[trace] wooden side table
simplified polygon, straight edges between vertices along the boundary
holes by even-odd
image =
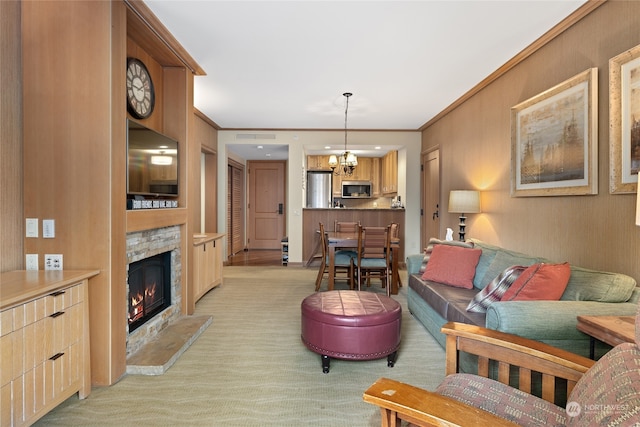
[[[590,358],[594,360],[595,354],[595,339],[613,346],[627,342],[635,343],[635,316],[577,316],[577,329],[582,332],[590,336]]]

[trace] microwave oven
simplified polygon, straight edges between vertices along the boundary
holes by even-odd
[[[372,183],[369,181],[342,181],[341,188],[341,198],[371,198],[372,192]]]

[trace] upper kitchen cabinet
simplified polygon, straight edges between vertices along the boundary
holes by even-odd
[[[307,170],[330,170],[329,163],[329,157],[331,156],[325,155],[307,155]]]
[[[382,193],[385,195],[393,194],[397,193],[398,179],[398,154],[397,150],[392,150],[385,155],[382,160],[382,169],[381,173],[382,179]]]

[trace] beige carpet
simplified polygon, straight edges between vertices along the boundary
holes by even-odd
[[[313,292],[316,269],[296,267],[224,267],[224,284],[208,293],[197,303],[195,315],[213,315],[213,322],[165,374],[158,376],[128,375],[112,387],[94,388],[88,399],[82,400],[72,397],[38,422],[39,426],[339,426],[380,426],[379,409],[362,401],[362,392],[379,377],[385,376],[433,390],[444,377],[444,351],[426,331],[408,312],[406,305],[406,273],[401,276],[405,285],[395,297],[403,306],[402,342],[395,367],[387,367],[386,358],[370,361],[352,361],[332,360],[330,374],[322,374],[320,356],[306,349],[300,339],[300,304],[303,298]],[[369,291],[383,293],[377,283]]]

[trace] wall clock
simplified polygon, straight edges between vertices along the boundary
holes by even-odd
[[[126,83],[127,109],[132,116],[139,119],[144,119],[149,117],[153,111],[155,100],[155,93],[153,83],[146,67],[139,59],[133,58],[129,58],[127,62]]]

